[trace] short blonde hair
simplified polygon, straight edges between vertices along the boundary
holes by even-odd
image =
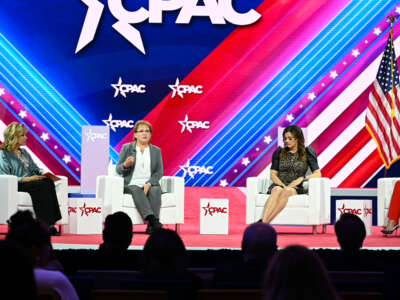
[[[18,143],[18,139],[24,134],[27,129],[24,125],[24,124],[16,122],[12,122],[12,123],[8,125],[4,132],[4,142],[2,146],[2,149],[8,151],[14,151]]]

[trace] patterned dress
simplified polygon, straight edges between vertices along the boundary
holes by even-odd
[[[278,171],[278,177],[285,185],[289,185],[292,181],[300,177],[305,177],[305,176],[309,167],[312,172],[319,169],[317,160],[317,156],[313,148],[309,146],[310,147],[306,147],[306,160],[304,161],[299,160],[299,156],[297,152],[296,153],[292,153],[288,151],[286,157],[284,157],[281,146],[273,154],[271,170],[275,170]],[[295,188],[298,194],[303,194],[307,193],[307,191],[302,184]],[[272,183],[268,189],[268,194],[270,194],[273,188],[279,185]]]

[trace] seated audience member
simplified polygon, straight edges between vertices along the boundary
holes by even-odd
[[[263,300],[270,300],[274,299],[285,300],[306,300],[310,299],[331,300],[335,300],[339,298],[329,278],[326,270],[319,258],[314,252],[303,246],[297,245],[293,245],[279,251],[272,259],[265,274],[263,289]]]
[[[34,267],[34,274],[38,291],[44,291],[51,290],[56,292],[60,295],[61,299],[79,299],[75,289],[64,274],[58,271],[49,270],[45,269],[51,258],[51,244],[49,232],[43,224],[38,220],[34,220],[16,225],[11,224],[10,228],[6,236],[6,241],[13,241],[20,245],[26,255]]]
[[[217,287],[219,281],[222,285],[225,282],[236,282],[237,284],[251,282],[261,287],[263,276],[268,263],[277,250],[277,234],[275,230],[271,225],[264,223],[255,223],[248,226],[243,234],[242,245],[242,250],[243,260],[239,262],[220,265],[216,265],[216,271],[214,280]]]
[[[13,214],[7,222],[8,222],[8,224],[9,230],[13,230],[19,226],[25,224],[33,224],[35,223],[35,219],[31,211],[27,210],[20,210]],[[54,255],[53,249],[51,244],[50,255],[50,259],[46,265],[42,267],[48,270],[57,270],[63,272],[64,272],[64,268],[60,262],[58,261]],[[45,226],[47,225],[42,225]]]
[[[54,226],[57,221],[61,219],[61,215],[54,182],[50,179],[43,175],[45,171],[41,170],[35,163],[28,152],[22,147],[26,145],[28,129],[21,123],[13,122],[4,130],[4,142],[1,147],[0,156],[0,175],[15,175],[18,179],[18,191],[29,193],[32,201],[33,207],[36,217],[48,226],[52,235],[58,235],[60,234]]]
[[[133,233],[133,227],[132,222],[129,216],[125,213],[120,211],[110,215],[106,216],[103,232],[103,242],[98,249],[103,252],[121,253],[126,251],[130,245],[132,241]]]
[[[366,236],[366,231],[364,223],[357,215],[349,213],[343,213],[335,225],[335,231],[341,250],[340,252],[336,252],[331,255],[330,259],[326,261],[326,265],[329,270],[339,270],[346,271],[344,270],[361,271],[373,271],[379,269],[382,262],[377,258],[371,260],[371,256],[366,252],[363,253],[361,249]]]
[[[128,248],[132,242],[133,232],[133,226],[130,217],[125,213],[120,211],[107,216],[105,220],[103,232],[103,243],[100,245],[98,254],[102,257],[98,260],[102,262],[102,267],[108,269],[124,269],[132,265],[133,262],[127,263],[128,257]]]
[[[9,295],[9,299],[37,299],[37,290],[33,270],[33,266],[31,262],[24,254],[17,244],[14,242],[10,241],[0,240],[0,247],[1,268],[0,277],[0,290],[2,295]]]
[[[179,235],[173,230],[161,228],[150,235],[145,244],[143,252],[142,268],[143,278],[161,280],[191,280],[196,288],[201,288],[201,280],[193,274],[187,270],[187,255],[185,246]]]
[[[357,215],[349,213],[345,213],[340,216],[340,219],[336,222],[335,227],[335,232],[342,251],[350,254],[357,253],[362,247],[364,240],[366,236],[366,231],[365,226],[363,222]]]

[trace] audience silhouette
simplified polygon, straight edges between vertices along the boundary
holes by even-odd
[[[132,261],[132,256],[129,256],[128,249],[132,242],[133,234],[133,227],[131,219],[126,213],[119,211],[107,216],[105,220],[103,232],[103,243],[99,245],[99,252],[98,250],[99,257],[97,261],[99,262],[98,267],[106,269],[113,269],[118,270],[129,269],[135,262]]]
[[[238,262],[219,264],[216,267],[214,282],[217,287],[232,287],[240,285],[247,286],[261,287],[263,276],[268,263],[277,250],[277,234],[274,228],[268,224],[259,222],[250,225],[244,230],[241,249],[242,247],[243,260]]]
[[[23,252],[16,242],[6,240],[2,240],[0,243],[0,256],[2,259],[0,277],[0,289],[2,295],[8,295],[14,299],[37,299],[37,289],[33,271],[33,264]]]
[[[311,299],[330,300],[340,299],[339,298],[328,276],[327,271],[317,255],[312,251],[303,246],[297,245],[293,245],[281,250],[273,257],[265,274],[263,289],[263,300],[270,300],[274,299],[285,300],[307,300]]]
[[[185,280],[189,280],[193,281],[194,285],[200,287],[201,285],[201,280],[189,271],[187,269],[187,255],[185,246],[179,235],[173,230],[161,228],[150,235],[145,244],[143,252],[142,269],[144,279],[145,278],[154,279]]]
[[[99,246],[99,250],[103,252],[112,254],[117,253],[122,253],[126,252],[132,241],[133,235],[133,227],[132,222],[130,218],[125,212],[120,211],[107,216],[105,220],[103,232],[103,243]]]
[[[357,253],[361,249],[366,236],[366,231],[365,226],[363,222],[357,215],[349,213],[345,213],[340,216],[340,219],[336,222],[335,227],[335,232],[342,251],[351,254]]]
[[[15,242],[22,248],[24,253],[34,268],[33,270],[36,282],[36,285],[39,292],[49,290],[54,291],[63,299],[79,299],[74,288],[65,275],[59,271],[45,269],[52,260],[52,249],[49,231],[40,221],[29,217],[29,214],[25,212],[17,212],[16,215],[10,218],[9,230],[5,240]]]

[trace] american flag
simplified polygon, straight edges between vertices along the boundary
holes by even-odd
[[[369,97],[369,102],[366,117],[366,127],[377,145],[378,150],[387,170],[396,161],[400,158],[400,117],[399,113],[400,107],[400,102],[399,79],[398,68],[393,41],[393,35],[390,34],[377,75],[370,92]]]

